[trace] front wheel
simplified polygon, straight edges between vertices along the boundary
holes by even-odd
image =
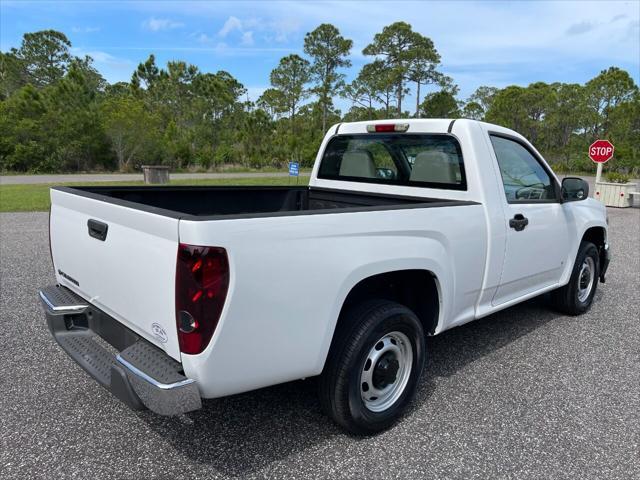
[[[551,296],[554,307],[563,313],[571,315],[578,315],[587,311],[590,307],[594,298],[600,274],[599,252],[596,246],[590,242],[583,241],[580,245],[570,280],[567,285],[552,292]]]
[[[324,410],[340,425],[355,434],[372,434],[389,427],[399,418],[414,395],[425,361],[425,335],[420,321],[411,310],[394,302],[383,300],[375,300],[366,302],[346,312],[335,334],[327,362],[320,379],[320,397]]]

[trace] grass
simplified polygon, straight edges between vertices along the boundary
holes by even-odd
[[[75,183],[47,184],[20,184],[0,185],[0,212],[17,212],[48,211],[50,206],[49,188],[53,186],[94,185],[112,185],[119,186],[144,185],[143,182],[100,182],[90,183],[77,182]],[[237,178],[172,180],[169,185],[211,185],[215,186],[230,185],[296,185],[295,180],[284,177],[265,177],[261,178]],[[309,176],[300,176],[298,185],[307,185]]]
[[[222,173],[228,174],[235,173],[287,173],[289,168],[274,167],[270,166],[255,168],[236,165],[225,165],[220,167],[208,169],[200,168],[171,168],[171,174]],[[126,174],[142,174],[142,169],[137,170],[123,172],[119,171],[91,170],[75,171],[58,171],[53,174],[67,175],[82,174],[111,175]],[[0,176],[20,176],[31,175],[35,176],[48,175],[53,173],[34,173],[22,171],[4,170],[0,170]],[[311,167],[299,167],[300,174],[310,173],[312,169]]]

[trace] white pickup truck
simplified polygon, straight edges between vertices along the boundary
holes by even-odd
[[[201,398],[216,398],[317,375],[322,406],[335,421],[354,434],[374,433],[391,425],[411,400],[426,361],[425,337],[491,314],[550,290],[555,307],[573,316],[589,309],[599,280],[603,282],[609,258],[605,207],[588,196],[588,184],[579,178],[565,178],[562,185],[541,156],[524,137],[506,128],[470,120],[415,120],[344,123],[332,126],[321,144],[308,187],[61,187],[51,188],[50,243],[57,284],[40,291],[50,331],[63,349],[93,377],[132,408],[147,408],[167,416],[201,408]]]

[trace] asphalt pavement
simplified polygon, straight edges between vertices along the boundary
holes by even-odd
[[[392,429],[372,438],[349,437],[322,414],[316,399],[314,380],[294,382],[228,398],[206,401],[202,410],[171,419],[150,413],[130,411],[91,379],[59,349],[46,329],[37,294],[39,288],[54,281],[47,242],[47,213],[2,213],[0,222],[0,478],[163,479],[177,478],[364,479],[458,478],[463,479],[640,479],[640,212],[636,209],[609,209],[613,257],[606,284],[599,286],[592,310],[580,317],[567,317],[549,310],[540,298],[428,339],[428,365],[416,399],[408,415]]]

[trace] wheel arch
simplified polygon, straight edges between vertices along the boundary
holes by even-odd
[[[606,229],[601,226],[593,226],[587,229],[586,229],[582,236],[581,241],[589,241],[595,244],[599,249],[604,247],[606,243]]]
[[[607,231],[605,227],[601,226],[593,226],[586,229],[581,239],[581,242],[587,241],[593,243],[598,250],[599,254],[600,266],[604,265],[606,259]]]
[[[369,299],[383,299],[393,301],[405,306],[414,312],[422,324],[425,333],[432,334],[436,331],[441,320],[442,304],[440,281],[434,272],[424,269],[405,269],[382,272],[368,276],[360,280],[350,289],[343,302],[333,332],[333,336],[345,320],[345,311],[362,302]]]

